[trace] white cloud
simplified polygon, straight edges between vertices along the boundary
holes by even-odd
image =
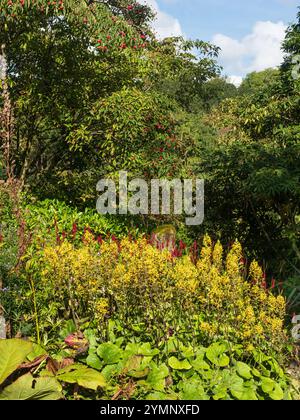
[[[183,32],[179,20],[172,16],[164,12],[160,9],[158,4],[156,0],[143,0],[143,2],[147,4],[152,7],[152,8],[156,13],[156,18],[153,24],[153,27],[156,33],[159,38],[164,38],[172,36],[182,36]]]
[[[228,82],[233,84],[237,87],[238,87],[242,84],[243,78],[242,76],[241,76],[232,75],[227,78]]]
[[[251,33],[244,37],[240,40],[231,38],[222,34],[217,34],[213,37],[212,42],[222,48],[220,55],[220,61],[223,66],[226,73],[230,75],[235,75],[244,76],[248,73],[254,71],[261,71],[267,68],[279,66],[283,60],[283,53],[281,49],[281,44],[285,37],[286,25],[281,21],[276,23],[269,21],[257,21],[254,26]],[[230,76],[235,78],[238,76]]]

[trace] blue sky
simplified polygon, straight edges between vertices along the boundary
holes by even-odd
[[[143,0],[155,8],[157,12],[157,20],[155,24],[155,28],[160,36],[178,35],[182,34],[189,38],[196,38],[214,42],[222,48],[222,52],[220,56],[220,61],[224,68],[224,74],[230,77],[237,83],[250,71],[258,71],[279,65],[283,57],[280,47],[287,25],[296,20],[297,6],[300,6],[300,0],[173,0]]]

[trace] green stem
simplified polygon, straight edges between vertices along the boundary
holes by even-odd
[[[34,282],[31,276],[30,276],[29,280],[32,294],[33,299],[34,311],[35,324],[36,328],[37,343],[40,345],[41,342],[40,337],[40,330],[38,312],[37,307],[36,292]]]

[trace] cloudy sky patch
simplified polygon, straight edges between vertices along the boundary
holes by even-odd
[[[250,2],[238,0],[214,0],[143,0],[155,9],[157,13],[157,18],[154,24],[154,28],[160,38],[184,35],[189,38],[210,41],[222,48],[219,62],[224,67],[224,72],[235,84],[239,84],[246,74],[253,71],[260,71],[267,68],[279,66],[283,59],[283,53],[281,49],[281,45],[285,35],[285,30],[291,22],[295,21],[300,0],[254,0]]]

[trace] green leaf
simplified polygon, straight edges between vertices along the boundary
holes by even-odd
[[[236,367],[238,374],[242,377],[246,379],[251,379],[252,377],[251,368],[246,364],[242,362],[237,362]]]
[[[284,393],[282,389],[279,384],[278,384],[273,380],[269,378],[262,378],[262,382],[261,385],[263,392],[269,395],[272,400],[283,400],[284,396]]]
[[[165,345],[165,351],[168,353],[174,353],[178,352],[178,350],[180,346],[180,344],[179,340],[173,337],[171,338],[169,338]]]
[[[63,340],[68,336],[75,333],[77,329],[75,324],[73,320],[69,320],[67,321],[66,321],[63,327],[60,331],[60,336]]]
[[[145,378],[149,373],[151,368],[147,367],[143,369],[145,370],[140,370],[132,371],[128,372],[128,376],[132,377],[133,378],[138,379]]]
[[[104,343],[99,346],[97,350],[97,353],[103,360],[106,365],[118,363],[121,360],[123,353],[121,349],[117,346],[115,344],[109,343]]]
[[[158,349],[152,349],[150,343],[137,344],[135,343],[129,343],[126,347],[125,351],[126,355],[139,355],[144,356],[153,357],[159,354],[160,353]]]
[[[63,398],[62,392],[62,387],[56,379],[52,377],[35,378],[30,374],[26,374],[19,378],[12,384],[8,386],[4,389],[0,395],[0,400],[57,400]]]
[[[98,356],[94,353],[93,353],[89,355],[86,360],[87,365],[92,368],[97,370],[101,370],[103,366],[101,361]]]
[[[147,394],[146,400],[153,401],[164,401],[168,399],[168,395],[162,392],[154,392],[148,395]]]
[[[258,377],[256,378],[261,378],[262,375],[261,374],[256,368],[252,368],[252,372],[253,376]]]
[[[262,381],[261,386],[264,393],[268,394],[273,391],[273,390],[275,387],[275,381],[269,378],[262,378]]]
[[[152,357],[146,357],[138,355],[134,355],[129,358],[126,362],[125,366],[124,367],[124,373],[128,372],[128,375],[135,378],[142,378],[146,377],[149,373],[150,372],[150,368],[149,366],[152,360]]]
[[[253,352],[254,358],[255,361],[259,364],[264,363],[262,362],[269,361],[271,359],[270,357],[265,355],[264,353],[259,350]]]
[[[193,379],[179,384],[179,388],[181,388],[180,397],[181,400],[191,401],[195,401],[199,400],[201,401],[210,399],[208,395],[207,395],[201,382],[199,379]]]
[[[62,371],[58,372],[57,377],[59,381],[70,383],[77,383],[78,385],[88,389],[96,390],[99,388],[104,388],[106,385],[106,381],[103,375],[99,372],[93,369],[91,369],[83,365],[72,365]]]
[[[275,359],[270,359],[268,363],[270,366],[272,370],[275,374],[281,378],[284,378],[284,372],[283,370]]]
[[[195,352],[192,346],[188,347],[182,346],[180,349],[181,353],[184,358],[190,358],[194,356]]]
[[[32,352],[33,348],[33,343],[18,339],[9,339],[7,340],[0,340],[0,385],[18,368],[20,364],[24,362],[27,356]]]
[[[39,345],[34,343],[32,345],[32,352],[27,355],[27,359],[31,362],[42,356],[46,355],[47,353],[47,351]]]
[[[218,343],[214,343],[207,349],[206,354],[207,358],[215,365],[219,367],[225,367],[229,365],[230,361],[229,357],[225,354],[228,348],[226,344]]]
[[[98,345],[97,340],[96,334],[95,334],[94,330],[90,329],[88,329],[84,331],[84,335],[85,337],[89,342],[89,346],[90,350],[92,349],[96,349]]]
[[[138,354],[141,355],[146,356],[153,357],[159,354],[160,353],[158,349],[152,349],[150,343],[143,343],[139,348]]]
[[[169,371],[168,367],[164,364],[163,365],[157,366],[153,366],[147,378],[147,384],[151,386],[151,388],[157,391],[164,391],[165,387],[165,380],[169,375]]]
[[[179,361],[176,357],[171,357],[170,359],[169,357],[168,363],[171,368],[175,370],[190,370],[192,367],[188,360]]]
[[[257,391],[257,387],[253,379],[245,382],[242,378],[235,373],[234,373],[227,379],[230,379],[228,383],[229,389],[234,397],[239,400],[258,400],[258,397],[256,391]]]
[[[121,371],[122,373],[122,368],[120,365],[116,364],[114,365],[107,365],[101,372],[107,382],[108,382],[114,377],[120,375]]]
[[[154,392],[146,396],[146,400],[155,401],[174,401],[178,400],[178,395],[174,392],[165,393],[163,392]]]
[[[203,356],[198,356],[192,363],[192,367],[197,371],[207,371],[211,369],[209,364],[204,360],[203,361]]]
[[[257,401],[258,399],[258,398],[254,389],[250,388],[246,388],[242,396],[241,400],[248,401]]]
[[[271,399],[276,401],[280,401],[284,399],[284,392],[280,386],[279,384],[276,384],[272,392],[269,393],[269,395]]]
[[[227,393],[228,389],[227,385],[221,382],[221,383],[216,386],[213,390],[214,396],[214,400],[222,400],[227,399],[228,394]]]

